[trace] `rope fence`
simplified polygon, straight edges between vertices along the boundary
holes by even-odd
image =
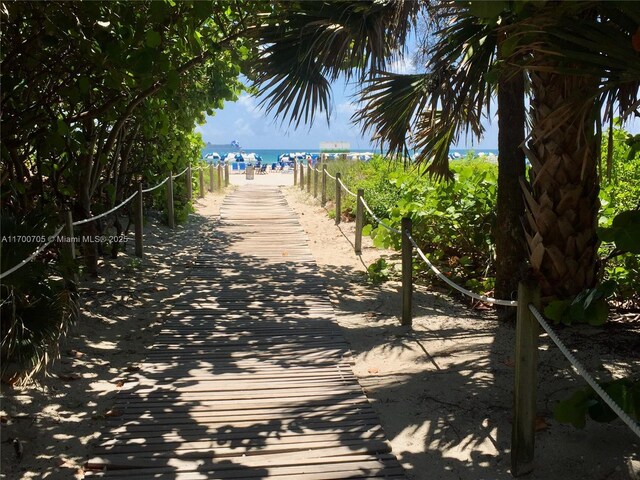
[[[172,180],[173,178],[174,180],[182,175],[187,172],[190,168],[188,165],[183,171],[177,174],[172,176]]]
[[[357,255],[361,254],[361,246],[363,222],[363,210],[365,210],[377,224],[402,238],[402,314],[401,321],[403,325],[412,325],[412,282],[413,250],[438,278],[455,290],[471,298],[485,303],[507,307],[517,307],[518,315],[516,338],[515,394],[511,460],[512,464],[512,473],[516,476],[531,472],[533,468],[533,452],[536,412],[537,357],[539,330],[537,326],[541,326],[575,370],[629,428],[640,438],[640,425],[616,403],[579,362],[557,335],[531,300],[539,298],[536,288],[521,283],[518,294],[518,300],[503,300],[473,292],[454,282],[441,272],[428,258],[412,236],[411,220],[403,217],[401,229],[394,228],[378,217],[364,199],[364,191],[359,188],[357,194],[350,190],[343,182],[339,172],[334,176],[328,172],[324,162],[321,170],[316,167],[308,167],[322,175],[322,207],[326,204],[327,177],[335,181],[336,225],[340,224],[341,210],[341,190],[356,198],[356,226],[354,248]],[[299,168],[303,169],[302,163]]]
[[[349,194],[354,197],[357,197],[357,195],[347,188],[340,178],[339,182],[342,188]]]
[[[621,420],[631,429],[634,434],[640,438],[640,425],[618,405],[587,371],[584,367],[575,357],[557,335],[543,316],[534,305],[528,303],[528,308],[531,313],[575,369],[577,372],[602,399]]]
[[[4,278],[18,270],[33,260],[50,245],[56,241],[60,234],[66,227],[70,229],[98,220],[115,212],[130,202],[137,197],[139,198],[139,208],[134,212],[136,228],[136,233],[135,237],[136,245],[135,250],[137,256],[142,256],[142,195],[153,191],[161,187],[168,182],[167,195],[167,201],[169,217],[168,221],[170,228],[175,228],[175,222],[173,208],[173,180],[188,172],[187,179],[187,193],[189,200],[192,200],[191,177],[191,167],[190,165],[176,175],[169,174],[163,181],[152,187],[142,189],[140,183],[138,190],[132,194],[119,204],[108,210],[100,214],[73,222],[70,222],[66,225],[60,226],[53,234],[48,237],[48,241],[40,246],[28,257],[4,272],[0,273],[0,279]],[[200,182],[200,196],[204,198],[203,176],[203,170],[200,166],[201,181]],[[219,179],[218,186],[221,191],[220,175],[223,175],[222,169],[218,169],[218,175]],[[213,192],[213,181],[211,181],[209,190]],[[73,231],[68,231],[69,236],[73,236]],[[209,171],[213,172],[213,168]]]
[[[8,270],[0,274],[0,279],[5,277],[16,271],[31,261],[52,243],[55,241],[56,237],[60,234],[64,227],[65,226],[61,226],[50,236],[47,242],[43,244],[34,251],[30,256],[26,258],[16,265]]]
[[[138,195],[138,192],[135,192],[120,204],[107,211],[95,216],[85,219],[73,222],[72,226],[77,226],[81,225],[97,220],[106,216],[114,212],[120,208],[125,205]]]

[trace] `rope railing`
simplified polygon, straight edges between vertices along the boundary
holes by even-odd
[[[5,277],[16,271],[31,261],[46,248],[57,239],[55,238],[60,234],[64,227],[65,226],[61,226],[50,236],[48,237],[48,241],[36,249],[30,256],[26,258],[16,265],[8,270],[0,274],[0,279]]]
[[[172,179],[175,179],[179,177],[185,173],[189,168],[189,166],[187,166],[183,171],[177,174],[172,176]]]
[[[145,189],[142,190],[142,193],[148,193],[157,189],[166,183],[169,179],[169,177],[167,177],[160,183],[153,187],[152,187]]]
[[[640,425],[615,402],[576,359],[558,337],[539,311],[530,303],[534,297],[521,281],[518,300],[504,300],[478,294],[459,285],[442,273],[427,257],[411,234],[411,219],[403,218],[401,230],[397,229],[386,223],[375,214],[364,198],[364,191],[360,188],[356,196],[344,183],[339,172],[334,176],[328,173],[325,167],[322,171],[313,169],[323,174],[322,185],[322,206],[326,201],[326,176],[336,181],[336,224],[339,224],[341,195],[339,191],[344,190],[356,198],[356,227],[354,247],[356,254],[361,255],[361,242],[364,214],[361,205],[379,226],[402,237],[402,309],[401,324],[412,325],[412,282],[413,248],[417,252],[418,256],[438,278],[455,290],[473,299],[489,304],[518,308],[515,387],[514,428],[512,438],[512,471],[518,475],[532,470],[534,425],[535,421],[535,393],[537,382],[537,366],[538,332],[537,323],[542,327],[575,369],[612,410],[640,438]],[[522,313],[526,308],[527,314]]]
[[[584,367],[569,350],[534,305],[529,304],[528,309],[552,340],[578,373],[603,400],[620,419],[631,429],[634,434],[640,437],[640,425],[617,404],[589,373]]]
[[[377,216],[375,214],[363,198],[361,198],[361,202],[363,206],[367,211],[372,218],[380,225],[384,228],[390,231],[399,235],[403,235],[401,231],[390,226],[385,223]]]
[[[342,179],[338,180],[342,188],[349,194],[354,197],[357,197],[357,194],[354,193],[346,187],[346,186],[342,181]]]
[[[412,244],[421,258],[426,264],[436,275],[440,279],[459,292],[472,298],[486,303],[504,306],[517,307],[518,301],[497,299],[484,295],[477,294],[457,284],[447,277],[432,264],[415,241],[409,232],[404,232],[404,233]]]
[[[55,232],[55,233],[48,237],[48,241],[40,246],[28,257],[23,260],[19,263],[4,272],[0,273],[0,279],[5,277],[18,270],[31,261],[46,248],[53,243],[65,227],[66,226],[60,226]],[[76,221],[71,223],[71,226],[79,226],[102,218],[116,211],[128,203],[140,193],[136,191],[121,203],[105,212],[88,218]],[[163,181],[153,187],[139,190],[142,193],[148,193],[157,189],[170,180],[168,175]],[[185,173],[189,169],[189,165],[182,171],[175,175],[171,176],[172,181]],[[173,194],[171,191],[171,197]]]
[[[107,211],[95,216],[77,221],[72,224],[73,226],[77,226],[91,222],[106,216],[114,212],[131,201],[134,197],[138,195],[138,192],[135,192],[120,204]]]

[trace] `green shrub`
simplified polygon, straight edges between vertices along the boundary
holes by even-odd
[[[612,163],[611,179],[603,175],[600,193],[601,206],[599,224],[601,231],[611,227],[616,216],[624,210],[640,210],[640,135],[631,135],[620,128],[615,128]],[[629,253],[616,254],[615,244],[604,242],[600,250],[600,256],[606,259],[613,255],[604,265],[604,278],[617,282],[617,300],[628,300],[637,304],[640,300],[640,255]],[[602,164],[606,166],[608,139],[603,143],[602,154]]]
[[[411,217],[413,224],[413,237],[420,246],[440,267],[449,276],[471,288],[489,290],[493,285],[492,267],[495,250],[492,233],[495,223],[495,207],[497,183],[497,166],[480,160],[463,160],[452,164],[455,175],[455,182],[436,182],[411,172],[391,173],[388,181],[397,191],[400,197],[393,207],[387,209],[384,221],[399,230],[402,217]],[[376,246],[399,248],[401,238],[383,227],[373,225],[366,230],[371,236]]]
[[[1,354],[2,374],[5,380],[22,383],[37,373],[45,371],[52,360],[58,356],[59,342],[79,317],[78,295],[73,276],[76,270],[75,263],[63,250],[57,251],[54,243],[33,260],[4,278],[0,287],[0,319],[2,343]],[[30,217],[18,220],[8,215],[3,215],[1,224],[3,238],[51,235],[54,223],[41,218]],[[4,272],[32,254],[40,242],[18,242],[2,242],[1,268]]]

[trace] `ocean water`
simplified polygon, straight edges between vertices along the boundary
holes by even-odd
[[[284,147],[281,149],[254,149],[249,147],[241,149],[245,153],[254,153],[260,155],[264,163],[270,163],[277,162],[280,155],[284,153],[304,152],[307,153],[319,153],[317,149],[311,149],[289,148]],[[458,153],[463,158],[466,156],[467,152],[472,151],[477,155],[484,153],[487,154],[498,155],[498,149],[450,149],[450,154]],[[204,156],[215,151],[224,158],[230,151],[213,150],[215,149],[206,147],[202,149],[202,156]],[[375,150],[368,150],[360,149],[358,150],[352,150],[353,153],[364,152],[375,152]]]

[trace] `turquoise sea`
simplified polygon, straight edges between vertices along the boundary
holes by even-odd
[[[277,161],[279,156],[284,153],[290,153],[301,152],[315,154],[319,153],[318,148],[290,148],[284,147],[280,149],[256,149],[249,147],[243,147],[242,150],[245,153],[254,153],[260,155],[264,163],[272,163]],[[465,157],[468,151],[472,150],[476,155],[482,153],[497,155],[498,151],[497,149],[452,149],[449,154],[457,156],[456,153],[463,158]],[[232,150],[224,151],[206,147],[202,149],[202,156],[204,156],[215,151],[223,158]],[[369,150],[359,149],[357,150],[352,150],[352,153],[365,152],[377,152],[374,150]]]

